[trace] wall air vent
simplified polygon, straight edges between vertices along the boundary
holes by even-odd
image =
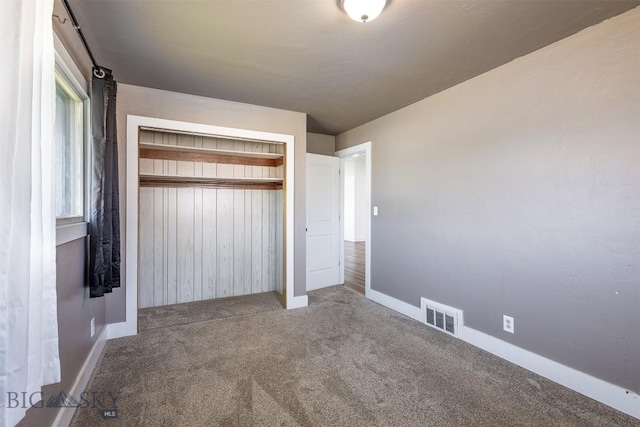
[[[457,336],[459,328],[463,326],[463,312],[460,310],[425,298],[421,298],[421,309],[424,323],[432,327],[455,336]]]

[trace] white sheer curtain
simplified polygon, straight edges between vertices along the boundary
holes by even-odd
[[[2,74],[0,82],[0,127],[2,134],[0,157],[0,395],[2,400],[0,410],[0,425],[12,426],[19,422],[29,407],[28,396],[40,392],[42,385],[60,381],[58,342],[56,284],[54,180],[53,149],[55,102],[55,66],[51,17],[54,0],[3,0],[3,12],[0,16],[0,51],[3,57]],[[26,392],[27,405],[22,405],[22,392]],[[20,396],[18,401],[11,401],[12,396]],[[39,400],[37,394],[34,403]]]

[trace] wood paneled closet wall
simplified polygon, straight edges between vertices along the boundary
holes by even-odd
[[[139,135],[140,168],[139,219],[139,308],[158,306],[270,291],[283,292],[283,195],[282,187],[284,146],[280,144],[228,139],[141,129]]]

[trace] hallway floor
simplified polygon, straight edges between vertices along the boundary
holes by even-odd
[[[357,292],[363,295],[365,294],[365,266],[366,242],[356,242],[344,241],[345,255],[345,281],[344,286]]]

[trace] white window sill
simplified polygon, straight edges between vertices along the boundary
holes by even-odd
[[[81,222],[68,225],[60,226],[56,228],[56,246],[62,245],[81,238],[86,237],[89,233],[89,222]]]

